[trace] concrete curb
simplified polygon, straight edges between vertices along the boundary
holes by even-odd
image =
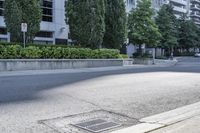
[[[141,122],[141,124],[135,125],[131,127],[127,128],[112,132],[113,133],[142,133],[151,132],[151,131],[159,129],[176,123],[189,119],[196,116],[200,114],[200,102],[197,103],[189,105],[173,110],[159,114],[152,116],[140,119],[139,122]]]

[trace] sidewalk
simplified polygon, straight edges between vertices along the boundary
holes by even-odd
[[[200,115],[196,116],[191,118],[177,123],[164,128],[159,129],[151,132],[149,133],[200,133]]]
[[[189,105],[170,111],[166,112],[156,115],[141,119],[138,121],[142,124],[140,124],[127,128],[112,132],[113,133],[200,133],[200,102],[197,103]]]

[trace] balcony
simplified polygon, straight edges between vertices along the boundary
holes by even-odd
[[[186,9],[182,7],[174,6],[174,11],[182,13],[187,13],[187,9]]]
[[[200,5],[191,5],[191,10],[199,10],[200,12]]]
[[[192,17],[196,17],[200,18],[200,12],[191,12],[190,16]]]
[[[191,3],[200,3],[200,0],[191,0]]]
[[[175,3],[181,5],[185,5],[186,6],[187,5],[187,1],[185,0],[170,0],[170,2]]]

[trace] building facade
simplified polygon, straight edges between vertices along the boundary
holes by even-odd
[[[43,0],[41,1],[42,15],[42,21],[40,25],[40,31],[36,36],[34,40],[35,43],[52,44],[67,44],[68,40],[68,35],[69,27],[66,25],[65,20],[65,9],[64,4],[65,6],[65,0]],[[3,5],[5,1],[6,0],[0,0],[0,41],[10,41],[10,36],[6,29],[5,22],[4,24],[3,9]]]
[[[190,5],[190,0],[151,0],[152,4],[152,8],[158,11],[163,4],[168,4],[172,5],[174,9],[174,14],[177,16],[175,17],[179,17],[183,14],[184,14],[188,13]],[[136,7],[137,5],[137,1],[139,0],[126,0],[127,10],[128,13],[131,9]],[[197,1],[199,0],[195,0],[193,1]]]
[[[188,0],[169,0],[165,2],[167,2],[167,3],[173,6],[174,13],[177,18],[178,18],[184,14],[188,14],[189,12],[189,5],[190,1]]]
[[[191,0],[190,3],[190,17],[199,27],[200,25],[200,0]]]

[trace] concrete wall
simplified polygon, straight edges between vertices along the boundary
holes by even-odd
[[[0,71],[10,71],[29,70],[45,70],[60,69],[64,69],[83,68],[102,67],[116,66],[133,65],[132,60],[111,59],[71,59],[73,60],[67,59],[0,59]]]

